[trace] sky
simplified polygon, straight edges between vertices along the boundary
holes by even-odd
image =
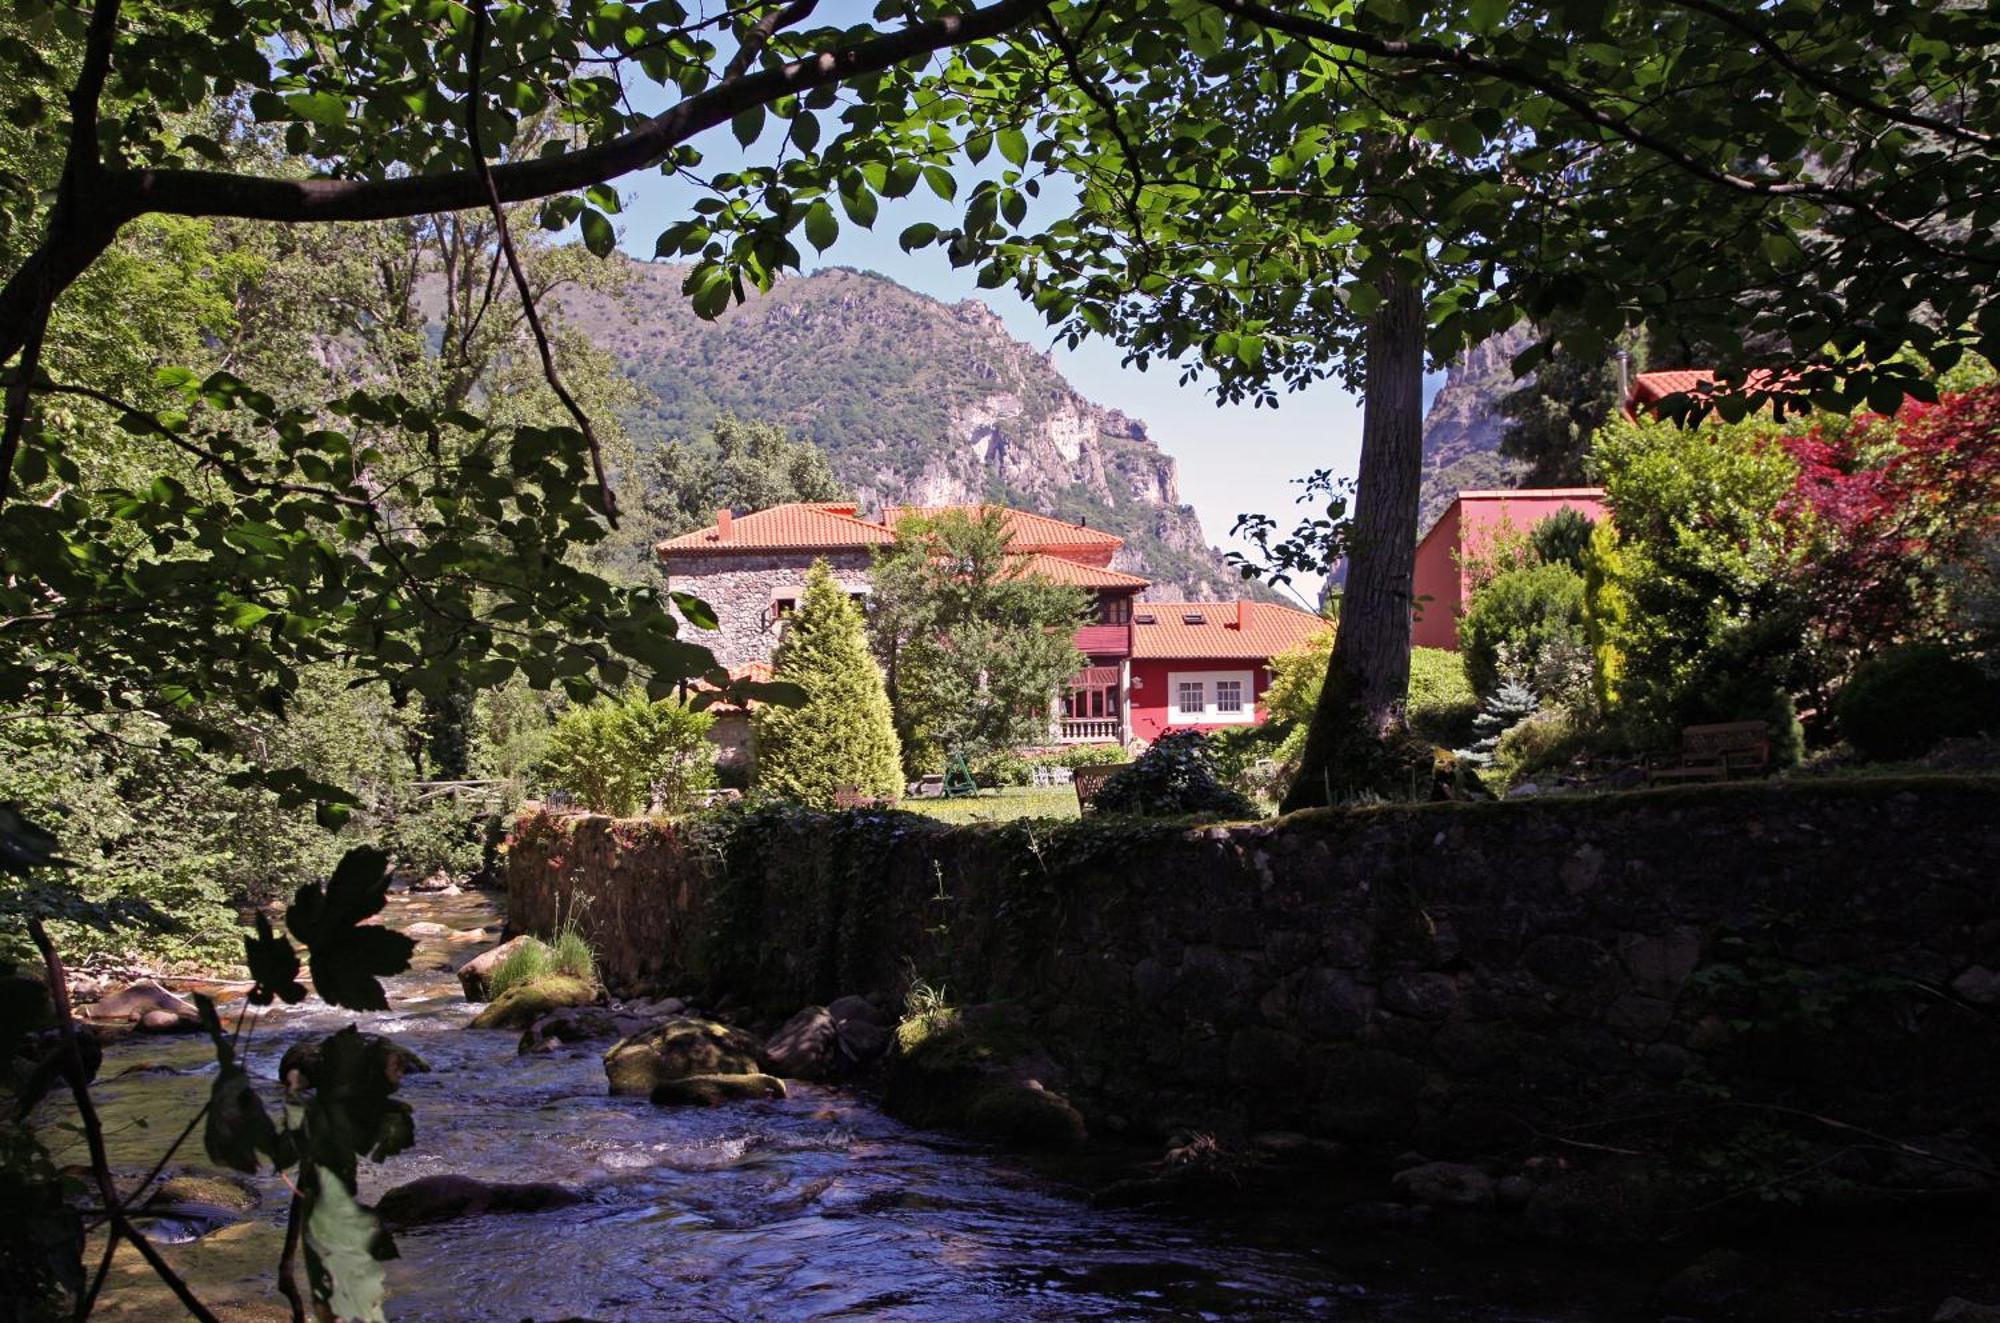
[[[1180,386],[1178,370],[1157,364],[1147,372],[1121,366],[1121,351],[1108,341],[1091,341],[1074,350],[1056,344],[1041,316],[1008,289],[979,291],[972,270],[954,270],[939,250],[904,253],[896,240],[904,228],[920,219],[947,226],[959,220],[957,210],[921,189],[908,198],[884,201],[873,229],[859,229],[844,218],[836,243],[815,261],[801,234],[794,237],[808,257],[806,271],[836,264],[875,271],[947,303],[975,297],[993,309],[1016,337],[1052,354],[1058,369],[1085,398],[1140,419],[1159,448],[1178,462],[1181,499],[1195,507],[1210,545],[1232,546],[1228,531],[1241,512],[1269,514],[1290,530],[1300,489],[1292,480],[1323,467],[1352,477],[1359,451],[1360,401],[1334,382],[1281,396],[1278,409],[1218,405],[1201,382]],[[621,248],[636,260],[651,260],[658,232],[686,215],[694,193],[678,181],[651,172],[622,181]],[[740,153],[725,127],[695,141],[709,156],[702,170],[727,169]],[[1309,597],[1319,584],[1299,584]]]

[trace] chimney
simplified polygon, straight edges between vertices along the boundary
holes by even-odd
[[[1247,600],[1239,598],[1236,603],[1236,627],[1240,633],[1247,629],[1250,608],[1251,604]]]
[[[727,508],[717,510],[717,541],[727,541],[731,538],[733,516],[732,511]]]

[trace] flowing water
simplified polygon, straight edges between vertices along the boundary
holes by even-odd
[[[1366,1289],[1311,1244],[1281,1247],[1237,1241],[1216,1225],[1092,1207],[1056,1180],[977,1146],[899,1125],[857,1094],[800,1084],[788,1099],[706,1109],[656,1108],[644,1100],[607,1097],[599,1042],[520,1058],[514,1033],[463,1030],[472,1013],[438,952],[425,952],[419,970],[390,981],[391,1012],[358,1016],[316,1005],[267,1013],[249,1034],[251,1070],[271,1097],[283,1048],[358,1020],[364,1031],[393,1036],[427,1060],[432,1071],[405,1077],[401,1094],[415,1107],[418,1146],[380,1166],[363,1162],[364,1198],[423,1175],[454,1172],[492,1181],[557,1181],[583,1192],[582,1204],[543,1213],[476,1216],[400,1233],[401,1258],[389,1265],[392,1320],[1184,1319],[1508,1320],[1528,1317],[1414,1289]],[[205,1099],[213,1069],[203,1038],[129,1037],[109,1047],[96,1091],[119,1168],[128,1182],[146,1169]],[[271,1288],[287,1192],[280,1180],[262,1178],[260,1207],[245,1220],[198,1237],[169,1221],[154,1228],[200,1293],[230,1318],[283,1318]],[[102,1317],[173,1318],[178,1312],[128,1252],[120,1255]],[[488,922],[483,899],[394,899],[389,921]],[[182,1169],[201,1170],[198,1134],[183,1150]]]

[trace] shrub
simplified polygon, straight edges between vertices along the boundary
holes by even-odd
[[[572,708],[559,719],[550,735],[542,763],[543,779],[550,788],[563,792],[581,807],[616,816],[629,816],[641,811],[684,812],[693,807],[698,793],[715,786],[714,751],[707,738],[714,717],[672,700],[653,701],[637,690],[618,700],[602,700]]]
[[[580,931],[571,925],[558,932],[553,943],[549,947],[551,968],[553,972],[582,980],[594,984],[597,980],[594,953]]]
[[[1470,740],[1472,722],[1480,707],[1477,696],[1467,678],[1463,656],[1452,650],[1420,647],[1412,649],[1406,716],[1410,731],[1433,743],[1451,748]]]
[[[1937,645],[1917,645],[1892,650],[1861,664],[1835,700],[1834,713],[1840,729],[1860,756],[1871,761],[1918,757],[1948,737],[1978,734],[2000,726],[2000,696],[1993,681],[1978,666]]]
[[[478,818],[449,799],[441,797],[424,804],[407,804],[382,826],[379,843],[400,869],[424,877],[441,871],[455,878],[464,878],[478,872],[483,862],[483,835]]]
[[[1098,812],[1158,816],[1176,816],[1205,813],[1244,818],[1256,816],[1256,809],[1246,797],[1220,783],[1210,743],[1200,731],[1166,731],[1134,761],[1109,778],[1097,796],[1094,807]]]
[[[1125,757],[1124,747],[1115,743],[1098,743],[1067,746],[1060,749],[1031,755],[1028,760],[1033,765],[1073,768],[1123,761]]]
[[[1266,795],[1272,777],[1267,773],[1259,774],[1258,765],[1268,760],[1275,762],[1280,749],[1289,732],[1289,728],[1268,722],[1260,725],[1230,727],[1208,734],[1208,747],[1219,782],[1249,795]]]
[[[894,799],[902,789],[901,755],[882,673],[868,650],[861,615],[823,560],[810,569],[798,610],[787,623],[773,658],[773,680],[795,683],[807,693],[804,704],[794,707],[765,704],[756,709],[755,721],[759,753],[756,776],[759,787],[781,798],[818,808],[833,808],[836,792],[849,785],[867,796]]]
[[[1457,756],[1476,767],[1487,767],[1494,763],[1498,746],[1509,731],[1535,714],[1538,708],[1538,701],[1533,691],[1517,681],[1502,682],[1493,695],[1486,700],[1472,724],[1477,740],[1471,747],[1457,751]]]
[[[1566,565],[1554,564],[1515,569],[1499,575],[1477,592],[1459,628],[1466,675],[1476,693],[1491,696],[1501,684],[1500,660],[1503,649],[1530,672],[1550,643],[1583,640],[1583,578]]]
[[[1491,764],[1495,779],[1505,785],[1514,784],[1530,774],[1567,763],[1588,746],[1588,734],[1572,711],[1558,707],[1539,710],[1512,724],[1498,738],[1492,751]]]
[[[1003,751],[986,757],[974,769],[975,780],[983,787],[1016,787],[1031,784],[1033,777],[1032,765],[1028,759],[1016,753]]]
[[[1556,513],[1540,521],[1530,532],[1530,543],[1538,562],[1547,565],[1565,565],[1579,573],[1583,571],[1586,552],[1596,528],[1595,522],[1575,509],[1565,506]]]

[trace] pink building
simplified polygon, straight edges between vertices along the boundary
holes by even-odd
[[[1496,537],[1504,533],[1525,534],[1543,520],[1568,507],[1595,521],[1607,517],[1603,490],[1598,488],[1462,491],[1421,540],[1415,558],[1412,646],[1458,649],[1458,622],[1471,595],[1468,564],[1490,548]]]

